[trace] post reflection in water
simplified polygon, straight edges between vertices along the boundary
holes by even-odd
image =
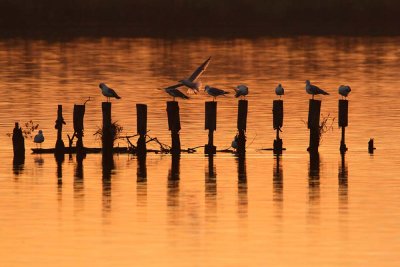
[[[111,173],[114,168],[114,162],[113,155],[110,153],[103,153],[102,158],[102,198],[103,216],[107,214],[107,213],[111,211]]]
[[[23,173],[24,170],[25,156],[14,156],[13,161],[13,172],[15,176],[17,176]]]
[[[179,191],[180,169],[180,155],[172,155],[171,167],[168,174],[168,188],[167,205],[170,207],[174,207],[179,206]]]
[[[140,206],[145,206],[147,203],[147,170],[146,161],[146,157],[145,155],[143,156],[138,156],[137,159],[137,183],[136,187],[137,193],[137,204]]]
[[[345,161],[345,153],[341,154],[341,162],[339,165],[338,176],[339,190],[338,188],[339,200],[339,208],[342,212],[343,211],[347,210],[348,198],[348,167],[346,162]]]
[[[65,155],[63,154],[55,154],[55,158],[57,163],[57,182],[59,187],[63,186],[62,185],[62,178],[63,174],[62,165],[65,159]]]
[[[236,159],[238,166],[238,212],[240,217],[247,217],[248,200],[247,189],[247,176],[246,165],[246,161],[245,157],[239,155]]]
[[[275,158],[273,170],[273,201],[275,205],[277,208],[278,213],[281,217],[282,213],[283,201],[283,173],[281,159],[281,155],[277,154],[276,153]]]
[[[214,161],[214,155],[209,153],[208,158],[208,163],[205,172],[205,194],[206,216],[210,219],[215,218],[216,211],[217,205],[217,183],[216,176],[217,178],[216,167]]]
[[[319,213],[320,191],[320,160],[319,153],[317,152],[310,152],[309,173],[308,181],[309,187],[309,210],[310,214],[309,218],[315,218]]]
[[[76,205],[77,206],[82,207],[82,201],[84,197],[84,181],[83,164],[83,160],[87,157],[83,154],[79,153],[76,156],[76,162],[74,174],[74,181],[73,185],[74,193],[74,198]]]

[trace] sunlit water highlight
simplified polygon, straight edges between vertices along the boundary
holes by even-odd
[[[399,141],[399,100],[396,96],[400,66],[400,38],[322,38],[303,37],[299,38],[219,39],[77,39],[66,41],[27,40],[17,39],[0,41],[1,83],[0,98],[0,154],[3,159],[0,165],[0,262],[2,266],[123,266],[128,265],[165,266],[399,266],[400,237],[398,227],[400,218]],[[249,85],[248,154],[244,162],[228,154],[219,154],[211,160],[203,156],[201,148],[196,154],[183,154],[179,161],[168,155],[148,155],[146,164],[140,164],[135,156],[115,155],[113,169],[103,168],[101,155],[88,155],[81,163],[73,156],[58,164],[53,155],[31,155],[28,150],[23,166],[13,166],[11,139],[6,134],[11,133],[15,121],[24,122],[31,120],[40,124],[46,138],[44,147],[54,147],[56,136],[54,124],[58,104],[62,104],[66,124],[63,137],[72,132],[72,104],[80,104],[89,96],[95,97],[86,107],[84,145],[92,147],[101,146],[93,134],[101,124],[101,97],[98,82],[106,82],[122,96],[121,100],[113,102],[113,119],[119,121],[128,135],[136,132],[136,103],[148,103],[150,135],[158,137],[163,143],[170,143],[165,103],[170,97],[156,88],[169,85],[186,76],[210,55],[214,58],[202,79],[204,85],[208,84],[228,90],[241,83]],[[308,132],[304,122],[307,118],[308,99],[303,86],[306,78],[330,92],[330,96],[322,98],[322,113],[337,118],[337,89],[340,84],[351,85],[349,125],[345,135],[349,151],[343,161],[339,153],[340,132],[335,121],[332,130],[323,136],[318,165],[307,154]],[[180,101],[182,129],[181,140],[184,147],[202,146],[207,142],[207,133],[204,129],[204,101],[211,99],[203,93],[187,101]],[[264,147],[271,147],[275,134],[272,128],[272,100],[276,98],[273,90],[279,82],[285,87],[285,115],[282,139],[287,150],[278,161],[270,151],[259,151]],[[230,96],[218,100],[218,123],[215,141],[219,149],[229,147],[235,133],[237,100]],[[377,148],[373,157],[367,153],[367,141],[374,136]],[[27,149],[34,147],[33,141],[27,139]],[[126,146],[122,139],[118,145]]]

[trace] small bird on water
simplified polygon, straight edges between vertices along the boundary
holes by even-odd
[[[213,101],[215,101],[217,96],[229,94],[229,92],[213,87],[211,87],[207,85],[205,86],[205,90],[209,95],[213,96]]]
[[[208,66],[211,59],[211,57],[210,57],[194,71],[190,77],[185,79],[179,80],[179,83],[168,87],[164,89],[176,89],[179,87],[184,86],[188,87],[188,93],[193,93],[197,94],[198,91],[199,93],[199,88],[201,87],[201,83],[198,79],[206,69]]]
[[[102,90],[102,94],[107,97],[107,102],[109,102],[110,98],[113,97],[117,99],[120,99],[121,97],[117,95],[117,94],[113,89],[109,87],[104,83],[100,83],[99,86],[99,88]]]
[[[41,143],[43,143],[45,139],[44,140],[44,136],[42,130],[39,130],[37,135],[34,136],[34,140],[33,140],[36,145],[39,144],[39,145],[41,149]]]
[[[351,90],[350,86],[346,85],[340,85],[338,90],[339,94],[342,96],[342,100],[344,96],[346,99],[348,95],[351,91]]]
[[[312,94],[312,99],[314,99],[314,95],[320,94],[325,95],[329,95],[329,93],[328,93],[322,89],[316,86],[311,84],[309,80],[306,80],[306,88],[305,86],[306,91],[308,94]]]
[[[277,96],[278,94],[280,99],[281,99],[281,96],[284,95],[284,89],[281,84],[277,84],[279,85],[275,88],[275,92]]]
[[[239,85],[235,88],[234,89],[236,93],[235,96],[236,98],[241,97],[243,96],[245,99],[246,94],[247,96],[249,92],[248,89],[248,87],[246,85],[242,84],[240,85]]]

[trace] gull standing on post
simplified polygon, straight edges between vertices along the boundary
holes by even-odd
[[[207,85],[205,86],[205,90],[209,95],[213,96],[213,101],[215,101],[217,96],[228,94],[229,94],[229,92],[213,87],[211,87]]]
[[[113,89],[109,87],[104,83],[100,83],[99,86],[99,87],[102,91],[102,94],[107,97],[107,102],[109,102],[110,97],[113,97],[117,99],[120,99],[121,97],[117,95],[117,94]]]
[[[194,92],[193,93],[197,94],[198,91],[199,93],[199,88],[201,87],[201,83],[198,79],[206,69],[209,64],[211,57],[209,57],[206,61],[195,70],[189,78],[180,80],[178,84],[170,86],[164,89],[175,89],[179,87],[184,86],[188,87],[188,93]]]
[[[164,90],[171,96],[173,97],[173,101],[175,101],[175,98],[189,99],[189,97],[182,93],[182,92],[175,88],[165,88]]]
[[[37,135],[34,136],[34,140],[33,140],[37,147],[37,145],[38,143],[41,149],[41,143],[45,142],[44,141],[44,136],[42,130],[39,130]]]
[[[329,95],[329,93],[328,93],[322,89],[316,86],[311,84],[309,80],[306,80],[306,91],[308,94],[312,94],[312,99],[314,99],[314,95],[321,94],[325,95]]]
[[[242,84],[240,85],[239,85],[235,88],[234,89],[236,93],[235,96],[236,98],[241,97],[243,96],[245,99],[246,94],[247,96],[249,92],[248,89],[248,87],[246,85]]]
[[[284,89],[281,84],[277,84],[279,85],[275,88],[275,92],[277,96],[278,94],[281,100],[281,96],[284,95]]]
[[[346,85],[340,85],[338,90],[340,95],[342,96],[342,100],[344,96],[346,99],[348,95],[351,91],[351,90],[350,86]]]

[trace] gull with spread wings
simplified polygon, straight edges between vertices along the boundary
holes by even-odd
[[[192,92],[196,94],[199,92],[199,88],[201,87],[201,83],[198,79],[206,69],[209,64],[211,57],[208,58],[208,59],[195,70],[189,78],[180,80],[178,84],[173,85],[163,89],[167,90],[165,91],[172,89],[176,89],[179,87],[184,86],[188,87],[188,93]]]

